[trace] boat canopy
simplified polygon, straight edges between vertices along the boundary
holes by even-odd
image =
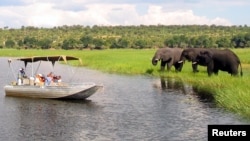
[[[31,63],[39,61],[50,61],[53,65],[54,67],[55,62],[58,61],[65,61],[63,62],[67,63],[67,61],[72,60],[79,60],[80,65],[82,63],[81,59],[76,57],[63,55],[58,55],[60,56],[41,56],[25,57],[17,58],[14,60],[19,60],[24,62],[26,68],[27,64],[27,63]],[[9,62],[11,62],[10,59]]]

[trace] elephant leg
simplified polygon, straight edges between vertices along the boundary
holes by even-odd
[[[214,67],[213,63],[209,63],[207,66],[207,70],[208,76],[211,76],[212,75],[214,71]]]
[[[207,67],[207,71],[209,77],[210,76],[213,74],[213,70],[211,68]]]
[[[236,65],[234,66],[232,66],[230,70],[230,71],[227,72],[231,73],[232,76],[237,76],[238,74],[238,66]]]
[[[163,62],[162,60],[161,65],[161,71],[164,71],[165,70],[166,62]]]
[[[172,64],[171,63],[167,63],[167,71],[170,71],[171,69]]]
[[[218,75],[219,69],[214,69],[214,71],[213,71],[215,75]]]
[[[174,67],[175,67],[175,71],[178,72],[179,70],[179,68],[177,64],[175,64]]]
[[[193,71],[194,73],[199,72],[198,68],[198,64],[192,64]]]
[[[173,66],[175,66],[175,71],[177,72],[181,72],[183,64],[184,63],[177,63]]]

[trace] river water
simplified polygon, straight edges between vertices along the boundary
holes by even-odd
[[[8,66],[6,58],[0,58],[0,65],[1,70],[0,74],[1,78],[0,83],[1,87],[0,92],[0,140],[9,141],[37,141],[41,140],[56,141],[85,141],[89,140],[100,141],[123,141],[127,140],[136,141],[150,141],[154,140],[161,141],[197,141],[207,140],[207,124],[249,124],[250,122],[243,119],[231,113],[225,112],[223,109],[217,108],[211,103],[197,97],[190,86],[178,83],[173,80],[166,78],[158,78],[146,76],[133,76],[110,74],[83,68],[69,70],[74,74],[70,79],[74,77],[75,81],[89,81],[104,85],[104,88],[93,95],[86,100],[65,101],[59,100],[36,99],[5,97],[3,86],[10,81],[12,74]],[[69,74],[66,65],[56,64],[54,72],[63,75],[63,79],[68,77],[64,76]],[[45,74],[47,67],[41,66]]]

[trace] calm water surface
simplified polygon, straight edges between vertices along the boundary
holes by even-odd
[[[190,86],[182,85],[176,85],[174,81],[144,76],[126,76],[122,75],[108,74],[82,68],[70,70],[63,65],[56,64],[54,72],[63,75],[64,80],[85,81],[90,81],[105,85],[104,88],[93,95],[86,100],[76,101],[47,100],[43,99],[33,99],[6,97],[2,87],[11,80],[9,78],[14,78],[8,66],[6,57],[0,59],[1,76],[0,85],[0,140],[9,141],[32,141],[36,140],[61,141],[84,141],[88,140],[103,141],[120,141],[129,140],[133,141],[137,140],[150,141],[154,140],[161,141],[197,141],[207,140],[207,124],[249,124],[250,122],[242,119],[237,116],[214,107],[212,103],[204,102],[195,95],[194,95]],[[42,72],[49,73],[49,67],[41,66]],[[69,74],[74,73],[73,77],[65,76],[65,74]],[[15,70],[21,64],[15,66]],[[174,87],[180,87],[176,90]]]

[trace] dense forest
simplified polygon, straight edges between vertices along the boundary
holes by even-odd
[[[101,49],[124,48],[131,48],[140,49],[160,47],[164,46],[175,47],[200,47],[209,48],[213,47],[220,48],[243,48],[250,47],[250,27],[246,26],[237,26],[195,25],[173,25],[169,26],[165,25],[152,25],[148,26],[144,25],[136,26],[91,26],[93,27],[80,25],[68,26],[64,25],[64,26],[49,28],[41,28],[30,26],[27,27],[23,26],[18,29],[13,29],[6,27],[0,29],[0,48],[34,49],[63,49],[67,50],[72,49]]]

